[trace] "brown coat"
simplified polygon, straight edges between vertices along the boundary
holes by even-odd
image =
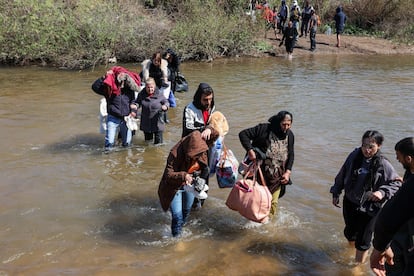
[[[185,183],[185,177],[191,165],[191,159],[198,155],[200,155],[197,160],[201,167],[205,167],[208,166],[208,159],[207,154],[209,148],[205,140],[201,137],[201,133],[198,131],[194,131],[181,139],[171,150],[168,157],[167,162],[158,190],[158,194],[162,208],[166,212],[169,208],[170,204],[176,193]],[[216,139],[218,135],[218,131],[213,130],[214,134],[213,135]]]

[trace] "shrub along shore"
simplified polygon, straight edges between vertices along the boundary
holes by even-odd
[[[18,0],[12,1],[0,0],[1,7],[0,56],[0,64],[21,65],[37,64],[48,66],[72,69],[81,69],[107,63],[109,59],[115,57],[122,62],[139,62],[149,57],[157,50],[171,48],[177,51],[182,60],[211,60],[219,57],[246,56],[256,56],[268,51],[274,45],[264,38],[264,24],[259,15],[255,21],[246,14],[247,8],[245,0],[186,0],[143,1],[135,0],[113,1],[87,0],[47,0],[43,1],[31,0]],[[391,5],[387,0],[362,0],[353,2],[348,0],[342,4],[348,17],[346,34],[369,34],[406,43],[412,43],[414,39],[414,21],[411,16],[414,9],[411,0],[394,0]],[[321,31],[329,27],[333,27],[333,14],[338,3],[327,0],[313,0],[312,4],[322,19]],[[271,6],[281,4],[277,1],[269,1]]]

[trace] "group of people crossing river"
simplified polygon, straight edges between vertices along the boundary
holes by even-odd
[[[380,149],[385,138],[378,130],[367,130],[362,136],[360,145],[349,154],[339,171],[330,190],[333,205],[342,209],[345,226],[343,235],[355,249],[355,263],[360,264],[367,263],[370,247],[374,247],[370,260],[373,271],[379,276],[392,271],[400,275],[411,275],[414,270],[414,230],[414,202],[412,198],[414,191],[414,137],[408,137],[401,140],[395,145],[395,152],[398,160],[406,171],[404,176],[400,177]],[[202,210],[207,196],[212,167],[217,160],[211,158],[218,142],[223,143],[228,127],[225,116],[216,109],[214,91],[208,83],[200,82],[195,92],[192,102],[186,105],[183,113],[181,138],[170,150],[158,188],[158,194],[162,209],[171,213],[171,232],[173,237],[179,237],[193,210]],[[114,66],[92,84],[92,89],[104,97],[106,103],[105,132],[105,148],[109,153],[114,147],[119,136],[123,148],[131,145],[134,132],[141,130],[144,134],[144,140],[163,145],[163,133],[168,120],[166,113],[174,102],[173,97],[176,86],[174,82],[179,72],[179,58],[170,48],[168,54],[159,52],[155,53],[152,58],[142,63],[142,72],[132,72],[120,66]],[[265,180],[258,182],[268,188],[272,196],[270,218],[277,216],[278,200],[285,194],[287,185],[292,184],[291,177],[294,161],[294,135],[291,129],[293,122],[293,113],[283,110],[263,122],[240,131],[239,136],[241,145],[245,150],[247,159],[260,165]],[[176,65],[171,66],[171,60],[164,59],[173,56]],[[341,193],[344,192],[342,207],[340,203]],[[211,119],[218,116],[218,120]]]

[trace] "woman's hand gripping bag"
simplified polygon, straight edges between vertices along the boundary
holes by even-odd
[[[226,203],[229,208],[240,213],[244,217],[252,221],[260,223],[264,223],[268,221],[270,212],[272,196],[266,185],[260,185],[256,180],[257,171],[258,171],[263,183],[265,183],[263,177],[259,164],[254,164],[255,168],[255,171],[253,179],[248,179],[246,174],[244,178],[236,182],[229,194]]]
[[[238,174],[238,169],[239,163],[237,159],[231,150],[223,146],[223,150],[222,150],[220,158],[216,165],[216,169],[215,170],[217,181],[219,188],[230,188],[234,186],[237,180]]]

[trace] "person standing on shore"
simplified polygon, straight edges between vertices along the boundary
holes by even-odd
[[[316,48],[316,35],[318,23],[318,19],[314,9],[312,7],[311,14],[310,12],[311,16],[309,21],[310,39],[310,51],[314,51]]]
[[[342,6],[338,6],[336,9],[336,13],[334,17],[335,22],[336,32],[337,42],[336,47],[341,47],[341,35],[344,31],[345,25],[347,18],[343,10]]]
[[[285,0],[282,0],[278,15],[279,19],[278,26],[277,24],[278,30],[278,34],[282,34],[283,35],[284,30],[286,26],[286,21],[288,17],[288,8]],[[278,36],[276,36],[276,39],[278,39]]]
[[[310,3],[310,0],[305,0],[305,5],[303,8],[301,16],[302,21],[301,23],[300,36],[298,37],[302,37],[304,34],[306,39],[309,29],[309,21],[311,17],[311,11],[314,10]]]
[[[384,139],[382,134],[375,130],[368,130],[363,135],[361,140],[362,145],[351,152],[342,166],[335,178],[334,185],[329,189],[332,196],[332,204],[339,209],[339,197],[343,190],[345,191],[343,198],[343,216],[345,224],[344,234],[350,245],[356,248],[355,258],[355,262],[359,264],[366,262],[367,259],[373,233],[373,226],[375,222],[375,218],[385,202],[391,198],[398,190],[401,186],[400,178],[391,164],[380,151]]]

